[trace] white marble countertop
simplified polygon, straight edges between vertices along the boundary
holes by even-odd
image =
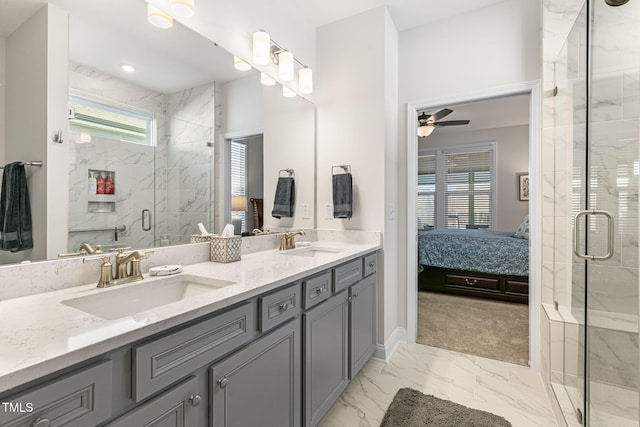
[[[244,255],[240,261],[226,264],[207,262],[184,266],[184,273],[194,275],[231,281],[235,284],[144,312],[114,320],[106,320],[63,304],[60,302],[86,295],[104,293],[127,287],[162,279],[145,275],[145,280],[104,289],[97,289],[95,283],[7,300],[0,302],[0,393],[64,368],[150,336],[154,334],[271,290],[380,248],[380,244],[357,244],[328,241],[317,241],[312,245],[340,249],[338,253],[324,252],[318,257],[294,256],[292,251],[284,252],[271,250]]]

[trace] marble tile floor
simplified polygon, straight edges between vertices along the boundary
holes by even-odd
[[[320,423],[320,427],[354,427],[379,426],[385,412],[397,391],[403,387],[411,387],[427,394],[502,416],[511,422],[514,427],[545,427],[557,426],[541,376],[527,367],[418,344],[402,344],[388,363],[377,360],[370,360],[337,401]]]

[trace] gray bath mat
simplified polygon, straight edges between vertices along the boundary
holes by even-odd
[[[443,400],[430,395],[426,395],[411,388],[403,388],[398,391],[386,412],[380,427],[420,427],[424,426],[435,427],[512,427],[511,423],[499,416],[487,412],[469,408],[447,400]]]

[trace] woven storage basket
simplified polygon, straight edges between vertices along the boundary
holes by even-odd
[[[213,236],[207,235],[191,235],[190,238],[190,243],[196,243],[207,242],[211,242],[211,237]]]
[[[239,236],[224,237],[218,236],[211,236],[211,244],[210,248],[211,252],[211,261],[214,262],[227,263],[241,260],[241,237]]]

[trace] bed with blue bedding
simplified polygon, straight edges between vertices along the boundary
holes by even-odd
[[[419,289],[424,290],[471,295],[496,299],[526,303],[528,302],[528,285],[529,243],[528,239],[515,238],[513,233],[485,230],[432,230],[420,233],[418,240],[418,260],[423,269],[419,277]]]

